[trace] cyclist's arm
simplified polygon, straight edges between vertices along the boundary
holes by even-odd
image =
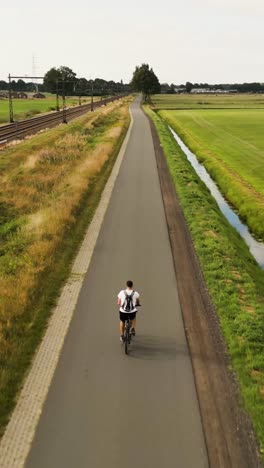
[[[140,305],[140,296],[138,293],[138,296],[136,298],[136,305]]]
[[[122,291],[120,291],[120,292],[117,296],[117,305],[121,306],[122,304]]]

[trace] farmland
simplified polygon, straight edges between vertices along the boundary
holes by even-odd
[[[35,99],[31,98],[25,99],[12,99],[13,103],[14,117],[15,120],[20,120],[31,117],[40,113],[48,112],[56,109],[56,96],[51,94],[46,93],[46,99]],[[0,99],[0,124],[7,123],[9,120],[9,104],[8,99]],[[78,97],[66,97],[66,106],[78,105],[79,101]],[[86,96],[82,98],[82,103],[86,103],[90,102],[90,97]],[[62,106],[62,100],[60,96],[59,101],[60,109]],[[96,97],[93,99],[96,100],[100,98]]]
[[[264,109],[264,95],[260,94],[221,94],[217,95],[213,94],[188,94],[168,95],[156,95],[152,97],[152,103],[155,110],[162,109],[219,109],[237,108],[239,109],[260,108]]]
[[[210,110],[205,106],[203,110],[163,110],[154,112],[148,107],[146,111],[155,124],[161,143],[192,238],[207,287],[218,316],[232,366],[241,392],[243,403],[251,418],[259,441],[261,453],[264,454],[264,408],[263,404],[264,384],[263,334],[264,328],[263,306],[264,302],[264,273],[251,256],[242,238],[229,224],[221,213],[212,197],[193,169],[168,129],[168,125],[172,126],[203,163],[221,188],[225,196],[232,200],[257,234],[261,235],[264,224],[263,219],[264,189],[263,185],[264,173],[264,138],[263,134],[264,110],[258,109],[228,109]],[[154,97],[154,102],[159,102],[159,107],[164,109],[167,104],[178,106],[178,96]],[[197,103],[197,99],[207,100],[207,96],[180,96],[186,106]],[[235,96],[238,102],[249,100],[249,108],[254,107],[254,97],[248,96]],[[222,96],[218,98],[220,104]]]
[[[264,131],[264,110],[260,109],[204,110],[170,111],[159,111],[159,115],[169,123],[205,166],[217,183],[225,196],[237,210],[255,235],[264,239]]]

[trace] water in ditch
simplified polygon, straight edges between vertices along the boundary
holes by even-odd
[[[232,226],[237,230],[248,246],[251,253],[261,268],[264,269],[264,243],[256,240],[249,231],[248,226],[241,221],[239,217],[223,197],[217,186],[203,165],[198,162],[197,158],[185,144],[174,130],[170,127],[169,127],[172,134],[194,169],[200,178],[206,185],[212,195],[215,199],[221,211]]]

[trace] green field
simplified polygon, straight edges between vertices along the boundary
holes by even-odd
[[[47,93],[45,99],[13,99],[14,120],[20,120],[31,117],[40,113],[48,112],[56,109],[56,99],[55,95],[49,94]],[[0,124],[5,123],[9,121],[9,103],[8,99],[0,99]],[[66,97],[66,106],[78,105],[79,101],[78,97]],[[89,103],[91,98],[88,96],[82,97],[82,103]],[[60,107],[62,107],[62,100],[60,96],[59,103]],[[96,100],[100,98],[96,97],[93,99]]]
[[[168,95],[164,94],[162,95],[156,95],[152,96],[152,102],[155,109],[195,109],[206,108],[210,109],[217,108],[215,109],[230,108],[264,108],[264,94],[222,94],[216,95],[212,94],[188,94]]]
[[[157,111],[159,115],[174,129],[205,166],[216,181],[224,195],[235,207],[241,216],[257,236],[264,239],[264,118],[264,109],[243,109],[237,110],[233,109],[211,110],[204,109],[200,110]]]
[[[264,355],[263,348],[264,326],[264,271],[260,269],[250,254],[246,244],[236,231],[228,222],[218,208],[215,201],[206,187],[194,170],[172,135],[165,120],[160,117],[160,112],[156,113],[147,108],[145,109],[155,124],[175,186],[192,238],[206,284],[209,293],[218,315],[229,356],[235,376],[240,388],[243,404],[251,418],[259,442],[260,452],[264,458]],[[184,128],[193,138],[193,134],[189,127],[189,118],[184,116],[189,112],[167,112],[173,120],[180,114],[185,118]],[[224,126],[226,111],[220,111],[221,116],[216,114],[217,128],[222,128],[219,122]],[[247,134],[248,127],[246,123],[244,133],[238,129],[238,134],[234,129],[234,139]],[[198,122],[195,126],[199,129],[199,116],[210,113],[201,111],[196,113]],[[259,126],[259,139],[256,135],[256,141],[263,142]],[[225,143],[225,138],[221,137],[221,144]],[[250,165],[245,173],[250,172]],[[220,159],[222,165],[224,160]]]

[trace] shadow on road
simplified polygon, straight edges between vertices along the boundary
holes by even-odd
[[[176,358],[178,354],[183,354],[188,355],[189,353],[187,345],[183,345],[179,344],[174,340],[169,338],[148,336],[144,335],[138,336],[133,341],[131,345],[130,352],[130,357],[137,359],[154,360],[172,360]]]

